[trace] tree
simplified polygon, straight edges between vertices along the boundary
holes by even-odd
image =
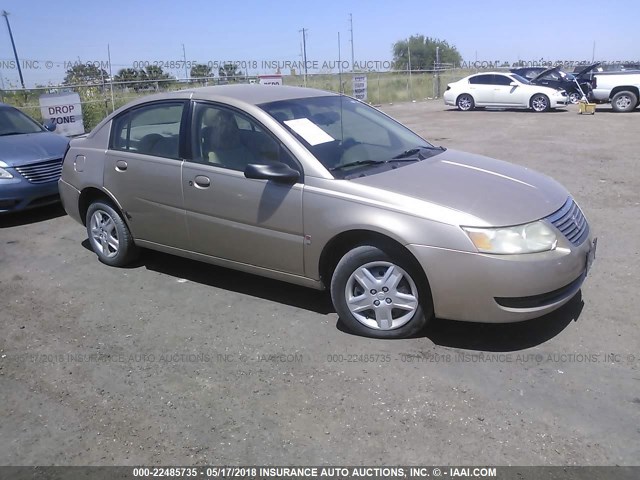
[[[210,66],[203,64],[196,64],[191,68],[190,72],[190,76],[192,79],[199,78],[198,83],[204,83],[207,81],[203,79],[209,78],[213,76],[212,69]]]
[[[65,77],[63,81],[64,85],[76,85],[80,84],[84,85],[89,84],[94,84],[101,85],[104,81],[110,79],[106,71],[90,63],[86,64],[78,63],[67,69]]]
[[[439,47],[439,58],[441,64],[449,64],[458,65],[462,61],[462,57],[455,46],[451,45],[446,41],[416,34],[404,40],[397,41],[393,46],[393,50],[394,68],[400,70],[409,69],[409,54],[410,56],[410,66],[411,70],[432,70],[436,61],[436,48]]]
[[[120,70],[114,77],[114,81],[120,83],[122,87],[130,87],[137,91],[142,87],[142,71],[138,69],[130,68],[126,68]]]
[[[237,70],[237,66],[232,63],[226,63],[221,67],[219,69],[219,75],[221,79],[227,79],[235,82],[235,77],[239,77],[243,75],[242,71]]]
[[[149,65],[143,71],[145,79],[156,81],[161,80],[166,80],[172,77],[168,74],[164,73],[162,67],[155,65]]]

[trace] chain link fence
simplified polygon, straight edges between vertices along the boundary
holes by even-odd
[[[63,85],[21,89],[14,88],[0,90],[0,101],[17,107],[38,121],[43,122],[39,100],[42,94],[74,92],[79,94],[82,111],[84,131],[88,132],[104,118],[115,110],[135,99],[154,93],[166,92],[202,86],[245,83],[259,83],[259,78],[254,76],[221,77],[220,76],[183,79],[171,78],[167,79],[119,82],[105,78],[100,81],[73,85]],[[366,72],[354,72],[299,75],[282,75],[282,85],[303,86],[354,95],[353,77],[366,77],[367,89],[366,101],[375,105],[397,102],[420,101],[440,98],[445,90],[447,84],[471,74],[476,70],[454,68],[443,68],[438,70]]]

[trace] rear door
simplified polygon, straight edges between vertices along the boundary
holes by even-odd
[[[183,147],[180,136],[186,125],[188,102],[179,100],[152,102],[131,109],[116,117],[113,121],[109,148],[105,156],[104,187],[112,193],[123,208],[134,238],[178,248],[188,248],[188,240],[182,194],[181,173],[182,166],[181,153]]]

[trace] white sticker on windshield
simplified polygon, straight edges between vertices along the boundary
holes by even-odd
[[[318,126],[312,122],[307,118],[298,118],[300,119],[287,120],[283,122],[298,134],[312,146],[336,140]]]

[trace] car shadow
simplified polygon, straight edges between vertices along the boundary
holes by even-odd
[[[580,290],[574,297],[566,304],[557,310],[541,317],[521,322],[511,323],[482,323],[455,321],[436,318],[432,319],[424,330],[415,334],[410,338],[427,338],[437,345],[457,349],[493,352],[508,352],[517,351],[533,347],[546,342],[560,333],[573,321],[577,321],[584,306]],[[335,327],[343,332],[351,334],[339,319]]]
[[[153,271],[205,285],[251,296],[291,306],[324,315],[335,312],[329,296],[326,292],[303,287],[234,270],[155,251],[144,249],[137,265]],[[86,247],[90,248],[88,240],[86,240]],[[136,264],[131,265],[135,268]]]
[[[457,112],[461,114],[469,114],[486,112],[490,113],[497,112],[506,112],[521,113],[538,114],[542,113],[547,114],[554,114],[567,113],[570,111],[565,107],[560,107],[556,109],[551,109],[545,112],[535,112],[531,109],[517,108],[501,108],[477,107],[472,110],[466,111],[461,111],[454,107],[443,109],[444,112]]]
[[[0,215],[0,229],[13,227],[27,225],[57,218],[66,215],[66,212],[60,203],[54,204],[23,211],[4,214]]]
[[[437,319],[428,324],[422,335],[428,338],[437,345],[460,349],[496,352],[508,352],[521,350],[533,347],[543,343],[556,336],[566,328],[572,321],[577,322],[584,306],[581,290],[566,304],[557,310],[541,317],[521,322],[511,323],[477,323],[453,321]]]
[[[152,271],[213,287],[291,306],[323,315],[335,313],[328,291],[320,291],[234,270],[151,250],[143,249],[138,260],[125,268],[145,268]],[[580,290],[568,303],[554,312],[538,318],[522,322],[493,324],[453,321],[434,318],[424,330],[416,334],[411,338],[429,338],[434,344],[446,347],[480,351],[503,352],[517,351],[535,346],[545,342],[559,334],[573,321],[577,321],[581,313],[584,304]],[[347,334],[351,334],[338,317],[336,324],[337,329]],[[87,250],[92,251],[87,238],[81,244]]]
[[[610,106],[611,105],[607,106],[602,105],[604,106],[597,106],[595,111],[597,112],[595,113],[605,113],[609,114],[613,113],[617,114],[621,114],[621,112],[617,112],[613,110]],[[636,107],[637,108],[629,112],[622,112],[625,114],[640,114],[640,109]]]

